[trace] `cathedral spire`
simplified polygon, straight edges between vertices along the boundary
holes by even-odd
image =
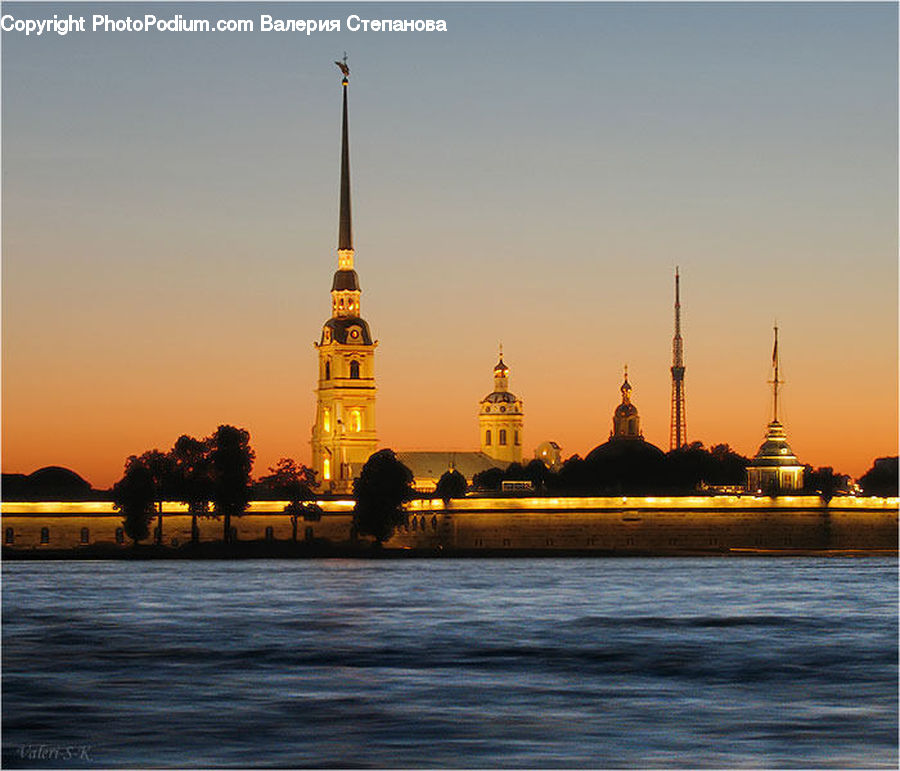
[[[340,214],[338,248],[339,252],[353,251],[350,185],[349,149],[348,114],[348,83],[349,69],[347,65],[347,57],[345,52],[343,61],[335,62],[340,68],[343,74],[342,82],[343,98],[341,169],[340,206]]]

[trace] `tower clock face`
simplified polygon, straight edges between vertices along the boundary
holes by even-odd
[[[354,341],[358,340],[359,336],[359,330],[355,328],[354,328],[349,331],[349,337]]]

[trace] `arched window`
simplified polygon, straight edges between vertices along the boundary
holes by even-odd
[[[491,431],[489,428],[485,433],[485,444],[486,446],[490,446],[492,442],[492,438]]]
[[[499,429],[499,445],[504,446],[507,444],[507,434],[505,429]]]
[[[89,543],[89,528],[83,527],[80,532],[80,541],[83,545]]]
[[[326,360],[325,365],[325,380],[330,380],[331,378],[331,371],[330,360]]]
[[[355,409],[351,413],[351,426],[353,432],[360,432],[362,427],[361,414],[359,410]]]
[[[266,526],[265,531],[265,537],[266,541],[274,541],[274,531],[272,526]]]
[[[118,545],[124,543],[124,538],[125,536],[123,528],[119,527],[120,528],[116,528],[115,535],[115,540]]]
[[[331,479],[330,459],[326,457],[323,461],[323,477],[326,481]]]
[[[360,366],[358,361],[354,360],[350,362],[350,379],[359,379],[360,375]]]
[[[514,433],[514,443],[516,446],[520,445],[520,437],[519,432],[517,429]]]
[[[326,407],[323,412],[323,428],[325,432],[331,432],[331,419],[330,410]]]
[[[5,530],[5,543],[10,544],[14,543],[14,529],[8,526]]]
[[[45,544],[49,543],[49,527],[42,527],[40,535],[40,543]]]

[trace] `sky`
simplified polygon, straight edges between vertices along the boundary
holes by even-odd
[[[778,321],[783,379],[781,416],[799,461],[860,476],[877,457],[898,453],[897,5],[888,3],[258,4],[84,4],[3,3],[2,12],[19,19],[91,14],[255,20],[257,31],[237,33],[111,32],[2,36],[2,471],[28,473],[48,464],[70,467],[101,488],[121,477],[125,457],[230,423],[250,430],[259,476],[284,455],[309,463],[317,367],[313,344],[328,316],[337,245],[341,86],[334,60],[348,52],[354,237],[364,316],[376,337],[377,423],[380,447],[478,450],[477,403],[493,389],[492,371],[501,341],[513,391],[525,401],[525,457],[544,439],[582,456],[608,438],[625,363],[646,439],[668,450],[675,265],[681,272],[688,439],[755,454],[771,416],[772,325]],[[349,32],[348,15],[371,19],[445,19],[447,32]],[[261,16],[341,20],[340,32],[258,32]]]

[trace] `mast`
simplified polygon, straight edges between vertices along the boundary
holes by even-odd
[[[684,380],[685,368],[683,358],[683,343],[680,324],[680,279],[678,266],[676,267],[675,278],[674,330],[673,345],[673,361],[671,369],[672,381],[671,415],[670,428],[670,450],[678,449],[686,444],[686,422]]]
[[[774,377],[772,381],[768,381],[773,385],[773,422],[778,422],[778,397],[779,385],[785,383],[779,379],[779,364],[778,341],[778,328],[777,323],[774,326],[774,344],[772,358],[772,364],[774,372]]]

